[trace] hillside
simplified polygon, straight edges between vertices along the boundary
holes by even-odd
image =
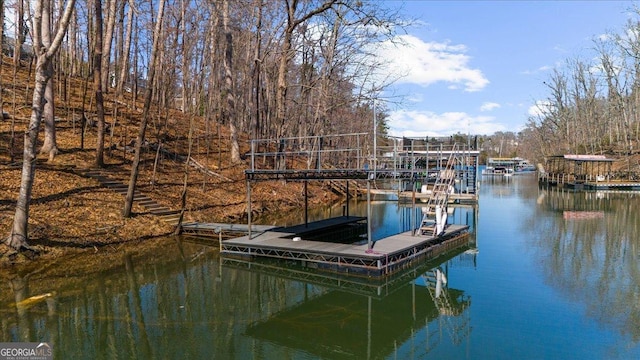
[[[55,257],[65,253],[89,249],[93,251],[115,249],[126,244],[172,233],[174,228],[134,203],[134,217],[123,219],[124,196],[100,186],[99,181],[81,175],[84,170],[93,168],[96,143],[96,127],[89,126],[85,129],[84,146],[81,138],[83,93],[86,85],[85,113],[90,125],[94,119],[95,107],[92,97],[92,83],[79,78],[56,79],[56,109],[57,144],[60,152],[51,163],[45,154],[39,155],[30,209],[29,241],[44,257]],[[185,221],[246,222],[246,184],[244,176],[247,162],[231,165],[228,160],[229,136],[227,127],[195,117],[191,157],[207,170],[203,171],[191,166],[187,167],[188,185]],[[165,111],[154,109],[147,131],[147,145],[144,152],[136,189],[161,204],[173,210],[180,209],[185,172],[184,157],[188,154],[189,118],[176,109]],[[27,67],[22,67],[13,80],[13,65],[5,62],[2,77],[5,119],[0,121],[0,235],[3,239],[10,231],[20,184],[23,138],[30,112],[32,77]],[[128,184],[133,156],[132,145],[137,134],[142,111],[142,94],[135,101],[129,92],[121,99],[115,99],[112,92],[105,95],[106,121],[109,125],[105,138],[105,167],[102,173],[112,180]],[[259,222],[261,215],[300,207],[303,203],[302,185],[297,183],[265,182],[253,186],[252,205],[255,220]],[[328,199],[319,182],[309,186],[311,205]],[[0,245],[0,255],[5,263],[19,262],[22,258]],[[242,154],[249,149],[247,135],[242,135],[240,143]],[[162,151],[156,151],[160,143]]]

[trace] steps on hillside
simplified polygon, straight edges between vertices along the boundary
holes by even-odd
[[[156,202],[156,201],[136,190],[134,193],[134,202],[141,206],[152,215],[159,216],[163,221],[173,225],[177,225],[180,215],[180,210],[173,210]],[[101,186],[114,191],[122,195],[126,196],[129,186],[117,180],[110,179],[105,172],[99,169],[89,169],[77,171],[79,175],[97,180]]]

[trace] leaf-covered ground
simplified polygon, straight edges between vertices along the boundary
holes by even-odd
[[[81,124],[83,80],[70,78],[58,85],[67,87],[67,99],[56,99],[56,124],[59,153],[52,162],[47,161],[47,154],[41,154],[38,159],[29,214],[29,242],[39,253],[37,262],[76,252],[121,251],[123,244],[153,243],[153,239],[173,232],[174,228],[134,203],[133,217],[123,219],[124,196],[101,186],[98,181],[81,175],[81,170],[94,168],[96,140],[96,127],[88,125],[83,133]],[[228,154],[228,129],[212,121],[208,124],[201,118],[190,119],[177,110],[159,111],[155,108],[145,137],[150,145],[143,151],[137,190],[170,209],[180,210],[186,171],[188,185],[185,221],[199,221],[241,223],[246,222],[246,185],[244,173],[249,161],[231,165]],[[0,120],[0,240],[10,234],[20,184],[23,136],[28,124],[30,95],[26,90],[30,82],[25,67],[18,74],[17,81],[13,82],[10,67],[5,63],[3,74],[5,120]],[[128,184],[133,156],[130,145],[137,134],[142,112],[139,97],[135,103],[129,94],[118,100],[108,93],[105,104],[107,116],[106,151],[104,173],[108,178]],[[303,189],[301,184],[274,181],[255,184],[252,188],[252,208],[255,219],[259,220],[261,215],[303,206]],[[171,154],[186,155],[189,151],[189,123],[194,127],[191,149],[192,157],[211,171],[208,175],[176,158]],[[34,262],[0,244],[0,265]],[[309,186],[310,205],[330,200],[330,196],[318,182]],[[95,119],[90,90],[85,103],[87,120]],[[249,150],[247,136],[241,136],[240,144],[242,153]],[[162,144],[163,152],[156,152],[156,144]]]

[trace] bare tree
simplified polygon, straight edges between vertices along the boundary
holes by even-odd
[[[224,0],[222,12],[224,33],[225,37],[225,54],[223,63],[224,69],[224,78],[225,94],[226,100],[224,104],[223,119],[228,121],[230,129],[231,145],[231,163],[238,163],[241,161],[240,157],[238,139],[238,130],[235,123],[237,121],[235,109],[235,91],[233,83],[233,77],[232,73],[233,63],[233,39],[229,24],[229,0]]]
[[[68,35],[69,47],[70,75],[77,76],[79,75],[80,62],[78,58],[79,54],[78,49],[78,39],[79,35],[78,26],[77,14],[74,13],[70,22],[69,27]]]
[[[279,62],[278,72],[276,98],[276,117],[279,128],[277,133],[282,134],[286,131],[287,97],[287,91],[288,87],[287,76],[289,69],[289,65],[294,56],[292,45],[294,32],[298,26],[309,19],[330,9],[337,1],[333,0],[326,1],[317,7],[310,10],[301,15],[297,14],[299,2],[298,0],[286,1],[287,6],[286,10],[287,16],[281,50],[280,63]]]
[[[14,65],[19,68],[22,54],[22,46],[25,42],[26,38],[26,33],[24,15],[24,0],[16,0],[16,6],[15,19],[16,29],[14,51]]]
[[[104,109],[102,67],[104,65],[103,56],[103,31],[102,4],[101,0],[94,0],[95,30],[95,41],[93,61],[94,73],[94,83],[96,104],[97,116],[97,131],[96,154],[95,165],[98,167],[104,167],[104,144],[105,118]],[[110,0],[113,2],[116,0]]]
[[[25,249],[30,249],[28,243],[28,228],[29,208],[33,183],[35,176],[36,154],[37,141],[44,105],[44,94],[47,83],[52,76],[50,64],[61,44],[69,23],[74,6],[76,0],[69,0],[66,5],[55,36],[50,46],[45,46],[43,42],[43,32],[48,31],[48,27],[44,26],[43,17],[48,0],[38,0],[35,4],[35,11],[33,15],[34,50],[37,59],[35,85],[32,102],[32,111],[24,142],[23,163],[20,189],[11,233],[6,240],[5,244],[16,250]]]
[[[139,168],[142,146],[145,136],[146,128],[149,116],[151,104],[151,100],[153,95],[153,86],[156,70],[156,59],[158,55],[163,18],[164,12],[165,0],[160,0],[153,36],[153,42],[151,54],[149,61],[147,80],[148,82],[146,88],[143,109],[143,113],[136,144],[134,159],[131,170],[131,175],[124,207],[123,216],[130,217],[135,189]]]
[[[2,121],[4,116],[3,99],[3,94],[2,96],[3,91],[2,70],[4,66],[2,66],[3,62],[4,50],[4,26],[0,26],[0,40],[1,44],[0,59],[0,121]],[[5,14],[5,9],[4,0],[0,0],[0,19],[2,24],[4,24]]]
[[[124,43],[122,56],[120,60],[121,61],[120,74],[117,85],[117,90],[118,95],[122,95],[123,85],[127,81],[129,74],[129,61],[134,17],[134,0],[129,0],[129,3],[127,15],[127,26]]]
[[[114,33],[116,17],[117,0],[107,0],[107,10],[106,27],[102,43],[102,67],[101,79],[103,91],[108,92],[109,86],[110,68],[109,64],[110,64],[113,35]]]

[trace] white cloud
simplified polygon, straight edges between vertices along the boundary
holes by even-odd
[[[474,69],[469,66],[470,56],[465,54],[467,48],[463,45],[454,45],[447,43],[425,42],[412,35],[401,35],[396,43],[388,42],[384,43],[378,51],[379,55],[388,61],[388,71],[402,76],[398,83],[418,84],[425,87],[440,82],[448,83],[448,87],[456,89],[461,87],[468,92],[473,92],[481,90],[488,85],[489,81],[479,69]]]
[[[548,113],[551,109],[551,103],[548,101],[536,101],[535,105],[530,106],[528,110],[528,115],[539,118]]]
[[[532,75],[547,72],[553,69],[554,69],[554,67],[549,65],[543,65],[534,70],[526,70],[522,72],[522,74],[527,75]],[[558,66],[558,64],[555,65]]]
[[[447,136],[458,133],[467,134],[491,134],[497,131],[502,131],[506,130],[505,126],[495,122],[495,118],[491,116],[473,116],[463,112],[449,112],[438,114],[427,111],[415,111],[399,110],[391,112],[389,117],[390,135],[397,136],[415,137],[434,136]]]
[[[482,112],[490,111],[501,107],[501,105],[497,103],[493,102],[486,102],[481,105],[480,110]]]

